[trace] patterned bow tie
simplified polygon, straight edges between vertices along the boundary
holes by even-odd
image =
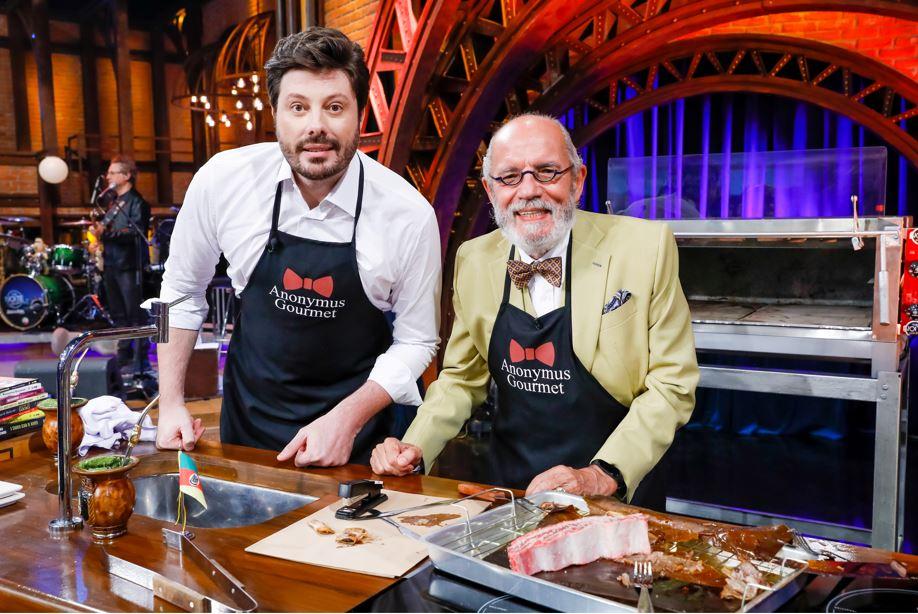
[[[333,291],[333,278],[329,276],[322,277],[314,280],[308,277],[304,278],[300,277],[296,272],[287,267],[284,274],[283,281],[284,290],[289,291],[302,289],[311,290],[326,298],[330,297]]]
[[[509,351],[511,362],[515,363],[525,360],[536,360],[550,367],[553,366],[555,358],[555,351],[553,342],[547,342],[535,348],[525,348],[515,340],[511,339],[509,347]]]
[[[508,260],[507,265],[509,275],[516,287],[521,290],[527,286],[533,275],[537,273],[541,275],[547,282],[556,287],[560,287],[562,274],[561,257],[553,257],[545,260],[537,261],[530,264],[517,260]]]

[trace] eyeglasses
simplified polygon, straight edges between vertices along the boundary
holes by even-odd
[[[519,185],[527,174],[531,174],[537,182],[545,184],[553,182],[559,177],[572,169],[572,165],[564,169],[559,170],[551,168],[544,168],[519,172],[510,172],[500,176],[491,176],[492,179],[508,187]]]

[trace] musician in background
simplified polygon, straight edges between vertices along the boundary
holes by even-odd
[[[140,305],[143,300],[143,268],[150,263],[146,240],[150,222],[150,206],[136,189],[137,167],[133,159],[122,154],[111,159],[106,178],[109,187],[100,198],[103,207],[107,206],[106,214],[93,226],[93,234],[100,239],[103,247],[103,280],[107,306],[116,326],[137,326],[145,324],[147,317]],[[119,343],[118,359],[121,367],[132,367],[135,374],[142,374],[149,369],[148,351],[150,342],[146,339],[132,341],[126,340]]]

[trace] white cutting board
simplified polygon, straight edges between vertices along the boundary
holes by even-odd
[[[426,545],[418,540],[405,536],[395,527],[382,520],[352,521],[335,519],[334,513],[342,505],[339,501],[249,546],[245,551],[302,563],[391,578],[400,577],[428,555]],[[376,508],[381,511],[397,510],[442,500],[441,498],[383,490],[390,498]],[[441,527],[464,521],[465,515],[456,505],[435,507],[406,514],[414,516],[423,516],[433,514],[460,514],[459,518],[449,520],[438,526],[424,527],[407,524],[402,525],[422,536]],[[371,534],[372,541],[351,546],[342,546],[335,541],[336,536],[349,527],[363,528]],[[457,504],[469,511],[469,517],[473,517],[489,506],[487,502],[470,500]],[[309,520],[319,520],[336,531],[336,535],[319,535],[309,525]],[[398,523],[400,517],[391,518]]]

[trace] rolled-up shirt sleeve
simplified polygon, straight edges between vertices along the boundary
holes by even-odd
[[[391,396],[394,402],[407,405],[420,405],[422,400],[417,385],[417,381],[436,354],[439,341],[439,327],[441,279],[441,262],[439,233],[432,208],[415,237],[413,246],[406,251],[401,263],[401,276],[392,289],[392,310],[395,316],[393,326],[393,342],[387,351],[378,357],[368,379],[377,383]]]
[[[213,276],[221,251],[217,237],[216,226],[209,197],[209,175],[207,164],[193,178],[186,193],[183,204],[177,217],[170,244],[170,253],[165,265],[160,300],[170,302],[189,294],[190,299],[170,308],[170,327],[199,331],[208,312],[206,290]]]

